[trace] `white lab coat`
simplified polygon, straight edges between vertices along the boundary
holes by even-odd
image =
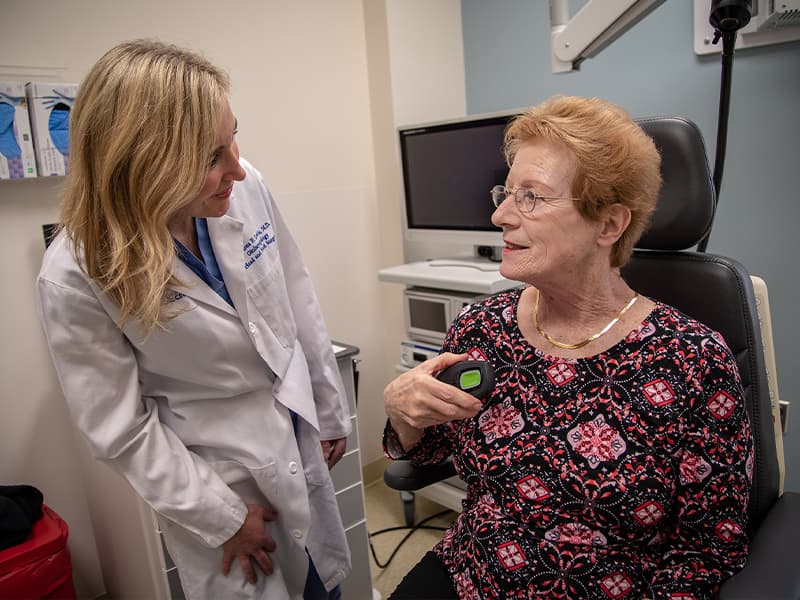
[[[176,276],[187,285],[167,290],[165,305],[187,310],[145,340],[137,323],[118,329],[118,309],[78,267],[62,232],[46,252],[37,282],[38,306],[55,366],[73,418],[97,457],[111,464],[159,514],[167,546],[179,570],[188,599],[257,598],[273,600],[301,598],[307,570],[306,548],[328,590],[350,573],[349,553],[328,471],[318,440],[344,438],[351,430],[345,394],[324,321],[306,267],[258,171],[242,159],[247,177],[234,185],[229,214],[207,222],[212,245],[234,309],[176,257]],[[255,587],[245,581],[236,562],[227,578],[220,575],[222,544],[241,528],[246,512],[245,502],[265,502],[265,498],[278,511],[278,519],[265,525],[277,542],[275,575],[259,577]],[[288,408],[302,417],[295,437]]]

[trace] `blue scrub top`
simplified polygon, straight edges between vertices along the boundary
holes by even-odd
[[[206,218],[193,218],[198,238],[198,243],[202,257],[202,261],[179,241],[173,238],[179,258],[196,274],[230,305],[234,306],[232,300],[227,290],[212,247],[209,235],[207,222]]]

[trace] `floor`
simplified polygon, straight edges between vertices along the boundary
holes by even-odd
[[[374,590],[378,592],[382,600],[386,600],[397,585],[422,556],[436,544],[442,535],[442,531],[418,529],[397,549],[398,545],[409,532],[408,528],[376,535],[376,532],[393,527],[405,526],[403,505],[398,492],[387,487],[381,479],[365,486],[366,517],[368,530],[371,534],[371,541],[378,560],[386,567],[380,568],[372,556],[370,565]],[[425,519],[447,509],[421,496],[417,496],[414,507],[416,524]],[[449,511],[444,515],[425,523],[425,525],[447,527],[457,515],[453,512]],[[392,554],[397,548],[395,556],[386,564]],[[379,600],[377,594],[374,600]]]

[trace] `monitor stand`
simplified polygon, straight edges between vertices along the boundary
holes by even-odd
[[[431,259],[425,262],[431,267],[436,268],[459,267],[467,269],[472,269],[483,272],[499,272],[500,262],[493,262],[484,257],[455,257],[449,258]]]
[[[483,294],[487,295],[523,285],[517,282],[506,279],[500,272],[500,264],[481,257],[459,256],[460,257],[432,259],[384,268],[378,272],[379,279],[383,281],[401,283],[406,285]]]

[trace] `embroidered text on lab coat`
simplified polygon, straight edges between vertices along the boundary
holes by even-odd
[[[245,264],[245,269],[249,269],[262,255],[266,248],[275,241],[275,237],[270,222],[264,222],[248,240],[244,245],[243,250],[247,257]]]

